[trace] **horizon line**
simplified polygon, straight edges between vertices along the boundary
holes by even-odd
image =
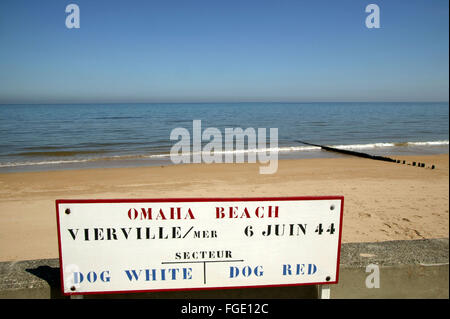
[[[325,103],[449,103],[449,100],[444,101],[424,100],[420,100],[416,101],[410,100],[401,101],[395,100],[371,101],[335,101],[331,100],[327,101],[281,101],[274,100],[276,101],[165,101],[131,102],[63,102],[20,102],[6,103],[0,102],[0,105],[68,105],[78,105],[101,104],[211,104],[244,103],[252,104],[257,103],[280,103],[293,104],[297,103],[302,104]]]

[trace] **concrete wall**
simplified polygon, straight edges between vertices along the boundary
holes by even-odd
[[[341,274],[339,284],[331,286],[331,298],[338,298],[449,298],[449,239],[432,239],[428,240],[394,241],[376,243],[354,243],[342,245]],[[372,274],[370,267],[366,273],[366,268],[370,263],[379,265],[380,284],[378,288],[366,288],[366,278]]]
[[[338,285],[330,285],[332,298],[449,298],[449,268],[448,261],[449,239],[428,239],[426,240],[396,241],[373,243],[351,243],[342,245],[341,256],[340,276]],[[38,260],[0,263],[0,298],[69,298],[62,295],[60,291],[60,276],[58,259]],[[256,288],[197,291],[159,292],[135,294],[90,295],[85,298],[180,298],[193,299],[200,298],[249,299],[253,298],[262,299],[269,298],[273,299],[282,298],[317,298],[318,291],[316,286],[299,286],[293,287]],[[366,267],[371,264],[378,265],[380,282],[379,288],[366,288],[366,279],[373,272],[366,272]]]

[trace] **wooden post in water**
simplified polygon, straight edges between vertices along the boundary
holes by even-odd
[[[395,163],[396,161],[397,160],[388,157],[372,155],[365,153],[339,149],[327,146],[315,144],[310,143],[298,140],[296,141],[306,145],[307,145],[319,147],[325,150],[344,154],[349,155],[365,158],[376,160],[391,162]]]

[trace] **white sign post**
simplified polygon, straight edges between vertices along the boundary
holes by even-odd
[[[333,284],[338,282],[340,249],[343,213],[343,197],[339,196],[324,197],[242,198],[153,199],[139,200],[132,199],[114,200],[56,200],[62,290],[65,295],[104,293],[146,292],[150,291],[233,288],[279,286],[322,284]]]

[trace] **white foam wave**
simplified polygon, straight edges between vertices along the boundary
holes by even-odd
[[[164,157],[168,158],[171,156],[168,154],[153,154],[151,155],[118,155],[107,157],[88,158],[84,159],[64,160],[38,161],[40,162],[12,162],[0,163],[0,168],[9,167],[43,165],[54,165],[69,164],[91,162],[100,161],[123,160],[129,160],[145,158],[164,158]]]
[[[44,165],[51,165],[66,164],[77,163],[88,162],[92,160],[90,159],[82,159],[78,160],[64,160],[50,161],[30,162],[14,162],[0,163],[0,168],[7,167],[25,166]]]
[[[394,143],[371,143],[367,144],[363,144],[343,145],[336,145],[330,146],[339,149],[347,150],[358,149],[367,149],[380,148],[384,148],[393,147],[397,145]]]
[[[402,143],[397,142],[375,143],[361,144],[339,145],[332,145],[330,146],[339,149],[348,150],[359,149],[363,149],[386,148],[394,147],[411,146],[438,146],[449,145],[449,141],[428,141],[424,142],[406,142]]]
[[[428,142],[407,142],[408,146],[409,145],[426,146],[429,145],[434,146],[445,145],[449,145],[449,141],[430,141]]]
[[[0,163],[0,168],[23,166],[48,165],[58,165],[82,163],[88,162],[99,161],[124,160],[149,159],[156,159],[165,158],[169,159],[172,155],[165,153],[167,154],[150,154],[128,155],[117,155],[106,157],[102,157],[78,159],[57,160],[53,160],[33,162],[12,162]],[[379,148],[385,148],[411,146],[438,146],[449,145],[449,141],[428,141],[426,142],[415,142],[395,143],[391,142],[383,143],[354,144],[344,145],[329,145],[327,146],[345,150],[359,150]],[[309,151],[317,151],[321,149],[320,147],[310,146],[282,146],[284,147],[256,149],[249,149],[227,150],[217,151],[214,153],[223,155],[230,154],[238,154],[263,153],[261,152],[272,153],[291,153]],[[200,151],[202,152],[189,152],[189,156],[205,154],[209,154],[209,152]]]

